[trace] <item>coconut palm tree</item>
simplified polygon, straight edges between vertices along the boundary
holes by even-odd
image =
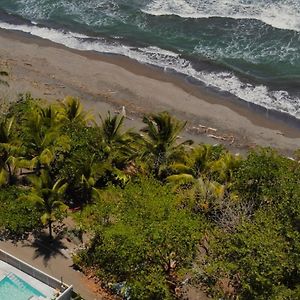
[[[209,215],[213,214],[217,210],[219,210],[222,206],[223,200],[225,196],[225,190],[224,186],[214,181],[210,180],[206,178],[201,178],[201,177],[196,180],[194,180],[193,185],[190,189],[184,191],[184,197],[182,197],[184,206],[190,206],[191,210],[197,213],[200,212]]]
[[[108,115],[104,118],[103,119],[100,115],[101,123],[100,130],[103,141],[107,146],[111,147],[118,144],[123,146],[126,142],[126,137],[127,139],[126,133],[122,132],[122,128],[124,124],[124,116],[116,115],[112,116],[110,112],[108,112]]]
[[[215,146],[206,144],[202,144],[197,146],[186,153],[185,157],[183,162],[179,163],[175,163],[170,166],[170,171],[171,175],[167,177],[168,182],[173,182],[179,184],[185,184],[189,182],[197,182],[194,180],[203,177],[210,177],[211,169],[214,163],[221,155],[225,151],[222,146]]]
[[[105,162],[101,163],[97,162],[94,154],[83,163],[78,162],[74,162],[79,168],[77,176],[76,175],[77,184],[75,183],[76,187],[77,203],[79,199],[81,210],[83,206],[83,204],[89,203],[89,202],[94,199],[94,196],[98,194],[96,187],[96,182],[102,178],[105,174],[106,170],[111,167]]]
[[[61,121],[62,118],[60,108],[57,104],[51,104],[45,107],[39,107],[37,110],[38,114],[36,116],[38,120],[42,123],[45,128],[56,128],[62,126]]]
[[[141,158],[150,158],[150,162],[153,166],[154,173],[156,176],[160,176],[161,166],[162,166],[178,160],[182,158],[184,146],[186,145],[190,145],[194,142],[190,140],[183,141],[185,142],[177,143],[179,135],[183,130],[187,123],[180,121],[173,117],[167,112],[163,112],[156,114],[152,114],[144,116],[143,121],[146,125],[146,127],[142,129],[142,132],[146,134],[143,137],[144,150]]]
[[[67,96],[61,104],[60,106],[62,110],[61,109],[61,113],[62,119],[63,119],[69,122],[84,125],[86,125],[91,122],[94,122],[94,118],[92,114],[89,112],[84,111],[83,107],[79,100],[79,99],[73,97]]]
[[[232,153],[228,152],[224,152],[220,157],[220,158],[213,163],[211,167],[212,171],[215,173],[217,181],[223,184],[228,188],[232,185],[233,175],[234,171],[237,170],[240,165],[242,161],[241,156],[239,155],[233,155]]]
[[[101,123],[99,128],[104,150],[107,155],[107,160],[110,160],[112,165],[115,169],[116,176],[123,179],[126,177],[125,174],[122,174],[122,169],[125,169],[129,164],[133,165],[132,164],[133,159],[138,155],[139,147],[138,141],[140,140],[140,135],[134,133],[129,130],[123,130],[124,124],[124,116],[118,115],[112,116],[109,111],[108,114],[104,119],[100,115]]]
[[[28,195],[21,197],[25,200],[28,200],[33,202],[42,214],[41,219],[42,224],[48,226],[49,236],[52,240],[53,235],[52,230],[52,226],[53,222],[60,218],[63,213],[66,213],[68,207],[64,204],[63,199],[64,194],[67,187],[67,183],[64,183],[62,179],[54,181],[47,170],[42,170],[40,176],[32,175],[28,177],[32,185],[31,191]]]
[[[20,161],[23,168],[33,169],[38,174],[41,169],[49,166],[54,159],[57,151],[66,151],[70,149],[69,138],[60,131],[62,125],[59,118],[59,113],[54,105],[46,108],[34,107],[33,110],[28,113],[23,122],[23,134],[22,134],[24,158]]]
[[[18,151],[18,144],[16,139],[13,134],[14,118],[9,118],[5,117],[4,119],[0,120],[0,185],[8,184],[12,183],[15,177],[15,173],[17,168],[17,160],[16,156]]]

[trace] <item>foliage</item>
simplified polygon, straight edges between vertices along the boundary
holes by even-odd
[[[111,161],[113,165],[120,169],[137,156],[136,142],[133,140],[140,140],[140,135],[136,134],[129,130],[125,131],[123,130],[124,122],[125,117],[117,115],[113,116],[108,111],[108,115],[104,118],[101,117],[101,125],[99,128],[102,139],[103,146],[106,153],[108,157]]]
[[[139,132],[124,130],[124,117],[108,113],[99,125],[94,122],[91,114],[85,111],[77,98],[68,97],[62,101],[49,104],[26,94],[9,107],[7,114],[0,119],[0,226],[3,232],[20,235],[47,225],[52,236],[52,222],[65,216],[67,205],[82,208],[77,214],[80,231],[84,228],[92,238],[88,247],[76,256],[76,262],[91,266],[103,280],[122,291],[133,299],[173,299],[181,282],[188,277],[192,279],[199,278],[210,287],[213,294],[223,298],[250,299],[298,299],[300,291],[300,163],[283,156],[271,149],[257,148],[244,157],[235,155],[221,146],[199,145],[191,148],[192,141],[180,142],[179,137],[186,123],[178,120],[166,112],[146,115],[143,120],[146,126]]]
[[[191,183],[195,182],[195,179],[199,179],[201,177],[205,177],[209,178],[212,176],[211,172],[213,163],[218,160],[225,151],[223,147],[218,145],[216,146],[202,144],[194,147],[188,151],[186,151],[183,161],[179,163],[177,162],[170,165],[168,172],[172,174],[167,177],[167,181],[176,183],[180,185],[185,185],[189,182]]]
[[[283,157],[271,149],[260,149],[256,151],[252,151],[236,172],[234,185],[240,194],[241,204],[250,207],[250,214],[237,225],[234,231],[226,232],[218,230],[211,243],[211,253],[207,260],[206,271],[211,284],[216,288],[224,278],[228,279],[236,294],[241,299],[298,299],[300,283],[299,277],[300,269],[300,262],[299,258],[300,248],[299,238],[300,232],[300,209],[299,164]],[[223,287],[221,293],[225,292]]]
[[[124,190],[110,188],[107,192],[101,193],[98,202],[83,213],[89,215],[90,225],[95,232],[95,236],[89,249],[82,256],[85,263],[99,266],[100,271],[112,281],[119,282],[125,281],[131,292],[132,299],[169,299],[177,283],[176,273],[179,269],[189,267],[196,252],[197,243],[201,235],[201,223],[199,219],[195,219],[184,210],[177,207],[176,196],[170,192],[168,188],[161,185],[153,179],[143,179],[137,182],[128,184]]]
[[[247,159],[243,161],[240,167],[235,174],[235,187],[245,201],[250,201],[254,203],[257,208],[261,205],[270,204],[271,199],[276,199],[278,193],[280,193],[280,178],[282,174],[287,171],[291,161],[279,155],[273,149],[260,149],[257,151],[253,151],[248,155]]]
[[[110,180],[109,171],[111,169],[111,165],[106,160],[106,155],[103,149],[103,145],[101,141],[101,137],[97,128],[83,126],[82,124],[70,123],[63,126],[63,130],[70,140],[70,150],[65,155],[57,156],[55,161],[51,165],[51,173],[58,178],[63,178],[69,183],[66,192],[66,199],[71,206],[81,206],[91,201],[93,188],[97,182],[99,186],[104,185]]]
[[[83,106],[79,100],[79,99],[68,96],[64,100],[60,105],[62,109],[62,114],[61,119],[66,122],[69,123],[84,125],[88,125],[90,123],[94,121],[93,115],[89,112],[84,111]]]
[[[28,192],[27,191],[17,187],[11,186],[12,187],[1,188],[0,193],[0,225],[1,231],[5,231],[11,237],[18,237],[33,230],[40,229],[40,221],[39,223],[40,214],[32,203],[25,201],[23,201],[20,197]]]
[[[16,121],[16,125],[19,125],[19,128],[21,132],[21,125],[26,114],[30,112],[33,108],[38,107],[41,100],[39,99],[34,99],[29,92],[25,94],[21,94],[16,102],[11,104],[8,111],[8,117],[14,117]]]
[[[18,151],[18,142],[15,138],[13,131],[14,127],[14,118],[4,117],[0,122],[0,186],[8,184],[12,184],[16,179],[16,174],[15,174],[17,162],[15,156]]]
[[[69,151],[69,140],[67,136],[63,134],[60,130],[61,125],[60,121],[59,112],[53,104],[45,108],[39,107],[34,108],[26,114],[23,123],[23,131],[22,138],[25,148],[24,155],[28,163],[24,165],[25,167],[34,168],[37,174],[40,170],[40,169],[47,168],[55,158],[56,153]]]
[[[62,198],[65,192],[67,185],[61,179],[54,181],[46,170],[42,170],[39,176],[35,175],[31,175],[29,179],[32,185],[31,192],[21,198],[22,199],[32,202],[41,213],[42,214],[40,218],[42,224],[48,226],[49,230],[49,237],[52,238],[52,223],[57,220],[61,219],[64,213],[65,214],[67,210],[67,206],[63,203]]]
[[[211,245],[212,254],[206,267],[206,271],[214,278],[215,282],[223,278],[229,278],[232,284],[235,288],[235,293],[239,295],[241,299],[296,299],[299,292],[300,283],[299,278],[299,259],[294,251],[288,236],[282,234],[283,225],[277,222],[275,213],[269,210],[259,210],[256,214],[254,220],[243,222],[235,233],[226,234],[219,232]],[[278,298],[279,292],[294,295],[289,298]],[[294,265],[298,259],[298,266]],[[299,233],[297,237],[299,240]]]
[[[173,117],[167,112],[162,112],[158,114],[152,114],[144,116],[143,121],[147,126],[141,130],[146,134],[143,138],[144,146],[144,150],[142,154],[142,157],[147,159],[153,167],[154,174],[157,178],[161,176],[161,168],[167,165],[172,162],[174,162],[182,157],[185,144],[186,145],[190,145],[193,143],[190,139],[180,143],[177,143],[178,137],[183,130],[187,122],[180,121]]]

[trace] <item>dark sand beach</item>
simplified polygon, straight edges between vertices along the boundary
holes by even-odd
[[[195,142],[220,143],[224,144],[236,152],[243,152],[258,145],[263,146],[271,146],[288,155],[300,147],[300,132],[299,123],[280,115],[274,115],[270,112],[249,105],[238,100],[213,92],[198,84],[192,84],[183,77],[173,74],[169,74],[158,68],[141,64],[125,57],[113,55],[103,55],[96,53],[73,50],[46,40],[17,32],[0,30],[0,57],[1,67],[10,71],[9,88],[1,88],[1,98],[5,99],[16,100],[19,93],[31,92],[34,97],[51,100],[63,99],[67,94],[80,98],[86,109],[92,110],[95,115],[104,114],[108,111],[118,111],[125,105],[128,117],[127,127],[139,128],[143,126],[141,118],[145,113],[167,110],[178,118],[188,121],[184,137],[193,138]]]

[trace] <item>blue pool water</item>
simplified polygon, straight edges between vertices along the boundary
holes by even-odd
[[[26,282],[14,274],[10,273],[9,275],[4,278],[0,281],[0,299],[3,300],[26,300],[30,298],[31,296],[42,297],[46,298],[47,297]]]

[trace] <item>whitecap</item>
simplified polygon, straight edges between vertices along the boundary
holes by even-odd
[[[286,91],[279,90],[271,91],[266,85],[255,85],[243,82],[231,72],[217,72],[197,71],[190,62],[179,55],[171,51],[161,49],[157,47],[149,47],[139,48],[123,45],[119,42],[109,43],[102,38],[92,39],[88,36],[68,31],[61,31],[44,27],[32,25],[16,25],[0,22],[0,28],[25,32],[39,37],[44,38],[77,50],[89,50],[104,53],[118,54],[129,57],[142,63],[149,64],[160,67],[167,71],[174,71],[195,79],[201,82],[208,87],[210,87],[222,92],[227,92],[247,102],[256,104],[265,108],[270,109],[289,114],[300,119],[300,99],[291,95]]]
[[[240,19],[256,19],[261,21],[276,28],[300,31],[300,2],[297,0],[281,0],[277,1],[271,0],[205,0],[201,1],[197,0],[152,0],[142,11],[145,13],[158,16],[169,15],[176,15],[183,18],[199,18],[222,17]]]

